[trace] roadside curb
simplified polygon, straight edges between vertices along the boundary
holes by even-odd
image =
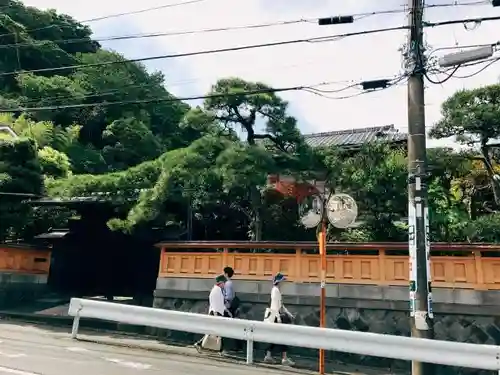
[[[30,313],[23,313],[7,311],[0,311],[0,320],[13,321],[18,321],[38,323],[54,326],[71,326],[73,323],[73,317],[67,316],[62,316],[46,315]],[[117,323],[93,319],[81,318],[80,323],[81,327],[89,328],[106,329],[117,330]]]
[[[231,355],[222,357],[217,354],[208,352],[203,353],[199,353],[194,349],[191,351],[189,346],[177,346],[165,343],[164,345],[158,343],[158,346],[142,345],[140,343],[134,344],[121,342],[113,340],[97,339],[86,337],[80,337],[76,339],[78,341],[118,347],[139,349],[152,352],[191,357],[208,359],[220,362],[237,364],[241,365],[245,362],[245,358]],[[286,372],[298,374],[312,374],[317,372],[301,368],[289,367],[285,367],[277,365],[269,365],[255,361],[250,367],[262,368],[278,370],[282,370],[286,369]],[[344,372],[333,372],[332,375],[351,375]]]

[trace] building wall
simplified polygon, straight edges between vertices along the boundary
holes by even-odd
[[[331,284],[327,286],[327,327],[408,336],[410,336],[408,291],[408,287]],[[434,290],[435,334],[436,339],[483,344],[500,345],[500,293],[493,291],[481,291],[462,289],[440,288]],[[158,278],[153,307],[206,314],[208,307],[208,293],[213,284],[213,280],[178,278]],[[284,304],[296,315],[296,324],[315,326],[319,326],[319,284],[297,283],[289,283],[283,285]],[[242,319],[261,320],[269,301],[270,282],[236,280],[234,284],[238,295],[242,301]],[[327,358],[353,364],[378,367],[409,370],[407,362],[334,352],[329,352]],[[194,335],[176,332],[161,332],[162,335],[179,340],[195,340]],[[316,357],[317,353],[309,349],[293,348],[291,354]],[[479,373],[476,371],[460,371],[456,369],[441,367],[438,374]]]

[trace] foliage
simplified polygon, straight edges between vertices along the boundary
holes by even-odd
[[[431,130],[430,135],[436,138],[445,138],[454,136],[458,142],[471,146],[478,145],[481,153],[481,157],[489,177],[493,194],[495,206],[500,206],[500,186],[498,181],[494,177],[495,173],[492,162],[490,150],[491,146],[490,141],[500,138],[500,85],[496,84],[472,90],[466,90],[458,91],[444,102],[442,108],[442,118]]]
[[[188,213],[193,216],[193,237],[197,239],[314,240],[314,230],[307,230],[299,224],[297,201],[267,187],[268,176],[275,174],[291,176],[300,181],[325,180],[330,192],[351,194],[356,200],[360,211],[357,226],[346,230],[329,229],[329,239],[339,241],[407,241],[407,160],[405,148],[382,142],[366,144],[357,149],[335,148],[310,149],[300,131],[287,103],[268,84],[231,77],[215,81],[202,105],[193,108],[177,99],[167,90],[163,73],[149,71],[141,64],[128,62],[119,53],[104,49],[92,39],[90,28],[52,10],[43,11],[12,0],[0,17],[0,46],[4,47],[0,62],[3,74],[0,78],[0,108],[11,113],[0,113],[1,125],[10,127],[20,138],[14,139],[3,132],[0,138],[0,192],[16,194],[0,195],[0,240],[28,238],[54,225],[64,226],[70,213],[44,209],[32,210],[19,202],[29,194],[65,198],[88,196],[106,197],[121,203],[121,211],[109,224],[113,229],[138,232],[158,229],[162,231],[171,224],[187,229]],[[500,84],[457,92],[443,104],[441,120],[433,126],[430,135],[436,138],[453,137],[467,149],[459,152],[445,147],[428,151],[429,176],[426,182],[429,194],[430,232],[433,241],[497,241],[500,235],[499,220],[500,197],[498,153],[493,142],[500,137]],[[82,64],[86,67],[36,73],[29,70],[57,68]],[[73,39],[72,43],[62,43],[63,39]]]
[[[32,213],[30,208],[22,204],[21,201],[32,196],[40,196],[43,192],[43,180],[41,168],[37,156],[35,142],[29,139],[19,139],[15,140],[4,140],[0,141],[0,240],[4,240],[7,238],[17,238],[27,236],[30,229],[27,224]]]
[[[49,177],[57,178],[61,178],[66,177],[71,173],[71,165],[68,157],[66,154],[56,150],[49,146],[46,146],[38,151],[38,156],[41,168],[43,174]]]

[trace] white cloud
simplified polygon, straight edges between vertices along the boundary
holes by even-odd
[[[180,96],[205,94],[213,82],[222,77],[237,76],[250,80],[259,80],[276,87],[312,84],[328,81],[340,82],[331,89],[344,87],[346,82],[391,77],[401,72],[401,58],[398,50],[406,39],[405,31],[351,37],[326,43],[306,43],[236,52],[182,58],[175,61],[156,61],[147,66],[164,71],[171,91]],[[375,2],[366,0],[311,0],[207,0],[200,3],[97,22],[90,24],[98,36],[135,33],[173,31],[233,26],[367,12],[389,9],[403,9],[402,0],[384,0]],[[405,13],[361,18],[351,25],[319,26],[313,22],[259,29],[159,38],[133,42],[129,41],[115,42],[107,45],[131,58],[145,56],[213,49],[249,44],[323,36],[383,27],[406,25]],[[404,131],[407,125],[406,109],[407,105],[406,87],[402,86],[345,100],[332,100],[302,92],[289,93],[283,96],[290,101],[292,110],[300,120],[301,129],[305,132],[313,132],[391,124]],[[43,8],[54,8],[81,20],[166,4],[164,0],[144,0],[138,3],[129,0],[72,2],[61,0],[26,0],[25,4]],[[433,47],[493,43],[499,25],[494,22],[486,22],[469,31],[462,25],[426,29],[426,41]],[[497,82],[499,75],[498,66],[494,66],[471,79],[452,79],[441,85],[427,84],[426,99],[427,126],[431,125],[439,119],[440,104],[457,89],[477,87]],[[426,20],[433,21],[471,17],[500,15],[500,10],[489,5],[460,7],[436,8],[426,10]],[[479,67],[460,70],[461,76],[475,71]],[[431,0],[427,4],[451,3],[451,0]],[[352,95],[358,91],[349,90],[332,96]]]

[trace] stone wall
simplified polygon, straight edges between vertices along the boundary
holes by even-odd
[[[410,335],[408,289],[404,287],[329,284],[327,288],[327,327],[334,328],[408,336]],[[500,292],[457,289],[435,289],[433,294],[434,300],[433,308],[435,313],[434,328],[436,339],[483,344],[500,345]],[[154,307],[168,309],[201,313],[206,313],[208,308],[208,293],[213,284],[212,280],[163,278],[157,280],[157,288],[155,292]],[[319,326],[319,286],[315,284],[305,284],[285,283],[282,289],[285,304],[297,317],[296,324],[315,326]],[[242,301],[242,319],[261,320],[269,301],[270,283],[234,280],[234,284],[239,297]],[[410,363],[401,361],[335,352],[329,352],[327,359],[366,366],[408,370]],[[477,374],[482,372],[446,367],[439,367],[438,374]],[[194,341],[194,335],[176,332],[163,332],[160,334],[183,340]],[[317,353],[308,349],[292,348],[290,352],[296,355],[316,357]]]
[[[5,310],[32,302],[38,297],[42,295],[47,289],[47,275],[30,274],[18,273],[0,272],[0,310]]]

